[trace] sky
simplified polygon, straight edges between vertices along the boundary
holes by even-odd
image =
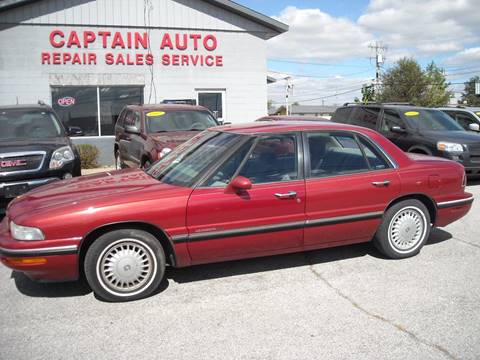
[[[293,87],[292,102],[297,101],[304,105],[341,104],[359,97],[362,84],[371,82],[375,75],[374,51],[368,46],[377,43],[385,47],[383,71],[394,65],[397,60],[403,57],[414,57],[424,68],[431,60],[444,69],[456,97],[461,95],[464,81],[475,75],[480,75],[480,0],[273,0],[237,0],[238,3],[288,24],[291,28],[288,32],[267,41],[268,70],[270,75],[280,80],[291,75]],[[285,102],[285,79],[268,86],[269,98],[278,106]]]

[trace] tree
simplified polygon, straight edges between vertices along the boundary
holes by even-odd
[[[427,106],[431,107],[444,105],[448,103],[452,93],[448,88],[449,84],[446,79],[442,69],[436,66],[434,62],[429,63],[424,71],[414,58],[403,58],[398,61],[395,66],[388,70],[382,77],[382,82],[383,86],[375,98],[382,102],[406,102],[415,104],[421,106]]]
[[[447,82],[442,68],[437,67],[433,61],[425,69],[424,75],[426,83],[426,88],[424,92],[422,100],[420,105],[430,107],[436,107],[448,104],[450,99],[453,95],[453,92],[448,90],[450,83]]]
[[[285,115],[286,113],[286,108],[283,104],[282,106],[278,107],[276,111],[276,115]]]
[[[465,104],[465,101],[467,105],[472,106],[480,106],[480,95],[475,95],[475,84],[476,82],[480,82],[480,76],[475,76],[471,78],[466,82],[465,83],[464,91],[462,94],[460,103]]]

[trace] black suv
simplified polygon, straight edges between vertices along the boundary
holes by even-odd
[[[480,135],[466,131],[449,116],[440,110],[418,107],[408,104],[397,104],[391,103],[347,104],[337,109],[333,116],[331,121],[366,127],[378,131],[402,149],[407,152],[438,156],[457,161],[463,164],[467,175],[480,175]]]
[[[69,139],[65,130],[54,111],[49,106],[42,104],[36,105],[17,105],[0,107],[0,213],[3,211],[8,201],[13,198],[24,193],[33,188],[60,179],[65,179],[81,175],[81,169],[80,158],[77,151]]]

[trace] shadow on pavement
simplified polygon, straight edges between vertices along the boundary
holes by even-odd
[[[366,256],[374,257],[384,261],[390,261],[377,251],[371,242],[306,252],[264,257],[194,266],[185,268],[167,268],[165,277],[158,289],[151,295],[153,296],[166,290],[169,285],[169,280],[179,283],[184,283],[242,275],[303,266],[320,264]],[[22,294],[32,297],[65,297],[82,296],[88,294],[92,291],[84,279],[76,282],[54,283],[38,283],[31,280],[21,273],[13,271],[11,276],[14,280],[17,288]],[[450,233],[441,229],[434,229],[431,233],[427,246],[440,243],[453,238]]]
[[[82,280],[74,282],[42,283],[33,281],[23,274],[14,270],[11,275],[11,277],[14,281],[17,288],[22,294],[32,297],[48,297],[46,298],[65,297],[82,296],[92,292],[86,282]]]

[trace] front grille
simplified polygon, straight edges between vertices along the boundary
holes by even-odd
[[[0,154],[0,175],[4,175],[12,173],[32,172],[36,171],[40,169],[43,163],[45,156],[45,152],[39,152],[8,153]]]
[[[480,163],[480,143],[479,145],[475,144],[476,145],[469,145],[468,148],[470,155],[470,161],[474,163]]]

